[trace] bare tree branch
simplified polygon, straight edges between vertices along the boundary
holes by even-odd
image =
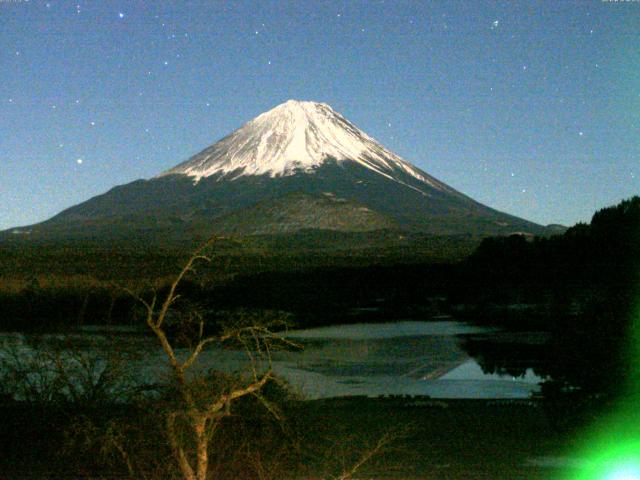
[[[193,469],[186,456],[183,449],[178,442],[178,437],[175,428],[175,422],[177,414],[178,413],[172,412],[166,416],[166,426],[168,439],[176,457],[181,472],[186,480],[196,480],[196,478]]]
[[[368,462],[375,456],[379,455],[388,445],[397,439],[397,434],[391,432],[387,432],[381,436],[373,447],[368,449],[363,452],[358,460],[348,469],[342,472],[335,480],[349,480]]]

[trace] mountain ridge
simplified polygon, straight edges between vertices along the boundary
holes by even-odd
[[[291,232],[297,229],[323,229],[355,232],[389,228],[438,235],[506,235],[516,232],[545,234],[545,227],[487,207],[431,176],[384,147],[326,104],[290,100],[258,116],[201,152],[148,180],[139,180],[115,187],[104,193],[65,210],[42,223],[29,227],[32,234],[44,236],[53,231],[62,236],[66,230],[70,237],[100,232],[107,237],[117,231],[119,235],[162,235],[162,230],[175,235],[179,227],[191,232],[195,227],[204,234],[227,233],[242,235]]]

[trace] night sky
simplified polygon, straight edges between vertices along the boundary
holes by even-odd
[[[121,183],[154,176],[205,148],[260,113],[290,98],[325,102],[404,159],[484,204],[543,224],[588,221],[595,210],[640,193],[640,1],[441,1],[437,2],[369,1],[318,2],[314,1],[246,2],[198,1],[70,1],[0,0],[0,229],[38,222]]]

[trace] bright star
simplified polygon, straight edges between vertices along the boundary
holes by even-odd
[[[125,17],[124,13],[120,12],[119,11],[118,15],[120,19],[123,19]]]
[[[77,164],[80,165],[83,163],[83,159],[82,158],[78,158],[76,161]]]

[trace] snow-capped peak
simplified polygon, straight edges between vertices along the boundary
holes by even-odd
[[[258,116],[215,144],[161,175],[178,174],[188,175],[196,181],[217,174],[232,174],[234,178],[247,175],[287,176],[302,171],[310,172],[329,159],[339,162],[352,161],[398,182],[395,174],[400,171],[441,190],[451,190],[448,186],[425,174],[384,147],[336,112],[328,104],[306,101],[290,100]]]

